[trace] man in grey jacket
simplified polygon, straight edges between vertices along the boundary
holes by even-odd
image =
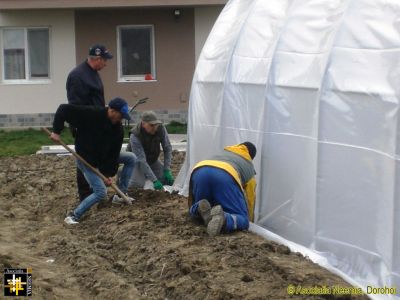
[[[147,111],[142,114],[141,122],[135,127],[133,129],[130,136],[130,142],[126,151],[131,151],[136,155],[137,159],[134,171],[131,178],[130,187],[144,187],[145,181],[150,180],[153,184],[154,190],[162,190],[164,185],[173,185],[174,179],[170,168],[172,155],[172,147],[169,139],[167,130],[160,120],[158,120],[157,115],[152,111]],[[160,153],[160,144],[164,154],[164,162],[163,165],[159,159]]]

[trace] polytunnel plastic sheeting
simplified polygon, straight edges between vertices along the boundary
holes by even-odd
[[[325,258],[328,263],[365,288],[369,285],[377,287],[392,286],[400,290],[400,165],[399,161],[400,143],[399,117],[400,71],[400,2],[396,0],[329,0],[325,1],[243,0],[231,0],[225,7],[214,26],[200,56],[193,80],[189,109],[188,143],[186,160],[176,183],[187,195],[190,171],[195,163],[212,155],[225,146],[249,140],[256,144],[258,151],[254,162],[257,173],[256,223],[285,239],[304,246]],[[399,295],[370,295],[377,299],[400,299]]]

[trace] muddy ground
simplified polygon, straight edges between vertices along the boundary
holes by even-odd
[[[334,296],[291,296],[286,292],[289,284],[300,285],[305,287],[341,285],[348,286],[344,281],[287,248],[265,240],[251,233],[243,232],[209,238],[204,228],[188,219],[186,198],[161,192],[149,191],[130,191],[137,200],[132,206],[106,206],[102,208],[93,207],[79,225],[69,227],[62,222],[67,212],[77,204],[75,181],[75,167],[72,157],[40,156],[0,158],[0,267],[33,267],[33,299],[294,299],[368,299],[364,297]],[[174,169],[176,173],[183,158],[182,154],[174,154]]]

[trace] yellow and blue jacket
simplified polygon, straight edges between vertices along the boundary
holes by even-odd
[[[201,161],[193,168],[192,172],[199,168],[206,166],[210,166],[222,169],[232,176],[244,194],[247,203],[249,221],[254,221],[254,212],[256,197],[256,187],[255,172],[253,163],[246,146],[238,144],[238,145],[228,146],[224,148],[224,152],[208,160]],[[192,206],[193,202],[192,188],[190,183],[189,192],[189,197],[188,202],[189,208]]]

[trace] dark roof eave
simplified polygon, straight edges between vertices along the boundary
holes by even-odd
[[[117,0],[111,1],[97,0],[0,0],[0,10],[12,10],[35,9],[69,9],[92,8],[119,8],[152,7],[188,6],[198,6],[219,5],[223,5],[227,3],[227,0],[194,0],[190,1],[186,0]]]

